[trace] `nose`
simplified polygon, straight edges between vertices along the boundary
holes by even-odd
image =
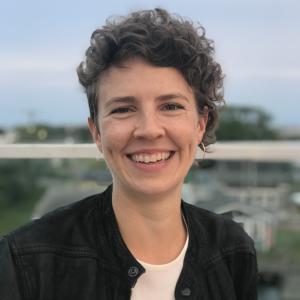
[[[152,113],[148,112],[139,116],[140,117],[136,120],[135,129],[133,135],[134,137],[138,139],[142,139],[142,138],[151,140],[154,139],[158,138],[164,135],[165,132],[163,127],[160,121],[155,114],[156,113]]]

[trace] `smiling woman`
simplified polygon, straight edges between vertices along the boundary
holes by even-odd
[[[179,197],[182,186],[183,180],[191,166],[195,156],[197,147],[201,142],[204,134],[207,121],[207,113],[198,114],[194,93],[182,75],[175,68],[154,66],[139,58],[125,61],[121,66],[111,67],[102,75],[99,87],[99,98],[98,102],[99,112],[95,125],[93,120],[89,119],[89,126],[92,134],[110,169],[114,179],[114,193],[118,199],[120,194],[130,199],[135,198],[140,202],[140,194],[159,197],[163,194],[173,199]]]
[[[222,101],[222,73],[219,64],[214,61],[212,42],[206,38],[203,27],[197,28],[190,22],[161,9],[139,11],[117,21],[108,21],[106,25],[94,32],[85,59],[78,68],[79,79],[87,94],[90,110],[88,121],[90,131],[112,174],[113,184],[104,192],[53,212],[5,237],[0,243],[0,299],[7,299],[113,299],[197,299],[256,299],[256,277],[257,273],[256,256],[252,241],[238,224],[226,218],[187,204],[181,198],[183,182],[194,160],[198,145],[203,150],[215,140],[214,131],[218,120],[217,107]]]

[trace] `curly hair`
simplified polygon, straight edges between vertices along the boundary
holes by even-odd
[[[202,142],[206,146],[215,142],[215,132],[218,122],[218,107],[223,101],[223,77],[221,66],[214,60],[214,48],[213,41],[205,37],[205,29],[201,26],[196,26],[190,21],[176,15],[170,15],[165,9],[156,9],[133,12],[129,16],[121,18],[109,18],[103,27],[95,30],[92,34],[89,47],[86,51],[85,60],[81,62],[77,69],[79,80],[85,90],[88,99],[91,118],[97,126],[96,119],[98,115],[98,99],[99,80],[104,71],[111,67],[119,64],[130,58],[139,57],[156,66],[165,67],[174,67],[180,72],[194,91],[198,112],[203,114],[206,110],[208,114],[208,120],[205,133]]]

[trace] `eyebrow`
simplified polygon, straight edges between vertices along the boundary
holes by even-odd
[[[156,98],[159,100],[164,101],[165,101],[173,99],[183,99],[187,101],[189,101],[189,99],[187,97],[180,93],[170,93],[172,94],[168,94],[162,95]]]
[[[108,100],[106,104],[105,103],[105,107],[108,107],[113,104],[118,103],[131,104],[135,102],[136,102],[136,97],[132,96],[126,96],[122,97],[114,97]],[[170,94],[166,94],[158,96],[156,99],[160,101],[165,101],[173,99],[182,99],[188,102],[189,102],[189,99],[187,97],[180,93],[172,93]]]
[[[114,97],[108,100],[106,104],[105,103],[105,107],[108,107],[113,104],[118,103],[123,103],[130,104],[136,101],[136,98],[132,96],[127,96],[123,97]]]

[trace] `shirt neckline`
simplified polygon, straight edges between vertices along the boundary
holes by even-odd
[[[175,264],[183,258],[184,258],[186,252],[188,247],[189,239],[189,235],[187,223],[183,213],[181,213],[182,217],[186,230],[186,232],[187,234],[185,243],[181,251],[177,257],[171,261],[167,263],[163,264],[151,264],[138,259],[137,260],[143,267],[149,270],[150,269],[161,269],[165,268],[170,267]]]
[[[138,259],[137,260],[144,268],[150,270],[148,269],[157,270],[167,268],[172,266],[176,264],[182,259],[184,258],[186,252],[188,247],[189,237],[188,232],[185,244],[178,256],[176,258],[169,262],[164,264],[150,264],[145,262]]]

